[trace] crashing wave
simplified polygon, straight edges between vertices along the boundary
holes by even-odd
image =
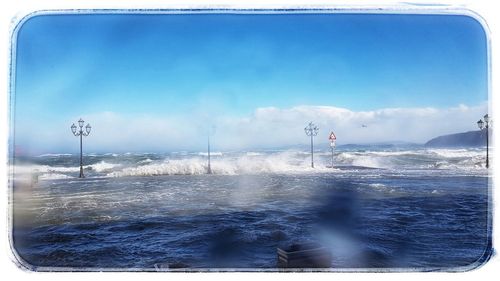
[[[211,162],[211,170],[213,174],[228,175],[250,174],[269,173],[287,173],[310,172],[319,172],[332,171],[332,169],[327,168],[323,165],[317,164],[318,167],[314,169],[309,166],[309,158],[304,159],[293,157],[293,153],[280,153],[260,157],[258,156],[250,156],[246,155],[225,159],[216,159]],[[166,160],[162,162],[150,163],[150,164],[125,168],[121,170],[109,173],[108,176],[116,177],[127,176],[145,176],[168,175],[198,175],[207,174],[208,166],[206,158],[195,157],[195,158]]]
[[[351,166],[395,170],[426,170],[475,171],[485,168],[485,154],[483,149],[413,149],[409,150],[336,151],[333,158],[334,166],[345,167]],[[273,173],[281,174],[292,173],[319,173],[337,171],[327,167],[331,165],[331,153],[326,150],[315,152],[315,168],[310,167],[310,153],[302,151],[288,150],[289,151],[268,152],[215,153],[211,163],[211,170],[214,175],[231,175]],[[99,162],[84,166],[85,174],[94,177],[152,176],[161,175],[198,175],[207,174],[208,168],[207,157],[201,153],[185,154],[172,153],[171,156],[153,155],[149,158],[145,158],[142,154],[136,157],[125,154],[113,158],[113,163],[107,162],[109,158],[105,158]],[[16,165],[15,174],[37,174],[49,179],[54,174],[77,176],[80,166],[40,165]],[[103,155],[109,157],[109,153]]]

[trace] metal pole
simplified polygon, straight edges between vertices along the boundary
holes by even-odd
[[[313,136],[311,133],[311,167],[314,168],[314,165],[313,156],[314,158],[313,153],[314,153],[313,150]]]
[[[489,168],[489,126],[487,122],[486,124],[486,140],[487,144],[486,157],[486,168]]]
[[[84,178],[83,170],[83,166],[82,151],[82,142],[83,132],[81,128],[80,129],[80,173],[79,178]]]
[[[211,174],[212,173],[211,169],[210,156],[210,138],[208,135],[208,174]]]
[[[313,141],[313,137],[317,135],[319,130],[319,128],[315,126],[312,122],[309,122],[308,126],[305,127],[304,130],[306,134],[306,135],[311,137],[311,167],[314,168],[314,160]]]
[[[331,166],[333,169],[334,163],[334,148],[332,145],[331,150]]]

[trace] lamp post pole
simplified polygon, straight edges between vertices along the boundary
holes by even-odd
[[[79,178],[84,178],[83,167],[83,146],[82,144],[83,140],[83,136],[87,136],[90,134],[91,128],[90,124],[85,125],[85,131],[83,130],[85,121],[80,118],[78,122],[79,126],[78,124],[79,129],[77,131],[77,126],[73,123],[71,127],[72,132],[74,136],[79,136],[80,138],[80,173]]]
[[[486,131],[486,168],[489,168],[489,128],[491,120],[490,121],[489,117],[487,113],[483,118],[478,121],[477,124],[481,131],[484,128]],[[484,122],[483,120],[484,118]]]
[[[83,134],[79,132],[80,138],[80,173],[79,177],[82,178],[84,178],[83,169],[83,160],[82,153],[83,155],[82,150],[83,152],[82,140]]]
[[[311,167],[314,168],[314,162],[313,157],[314,159],[313,141],[313,137],[317,135],[319,130],[319,129],[316,125],[311,122],[304,128],[304,130],[307,136],[310,136],[311,148]]]
[[[489,168],[489,126],[487,121],[486,124],[486,168]]]

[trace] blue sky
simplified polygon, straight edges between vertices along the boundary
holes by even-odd
[[[196,133],[207,122],[216,123],[219,136],[229,126],[253,126],[256,134],[266,124],[266,120],[255,121],[260,109],[273,108],[286,111],[299,108],[317,111],[319,105],[345,110],[358,114],[393,108],[414,110],[430,108],[447,112],[475,108],[474,115],[487,109],[487,64],[486,37],[480,24],[470,17],[460,16],[317,14],[261,15],[185,15],[67,15],[37,16],[30,19],[20,28],[17,40],[15,77],[16,81],[16,145],[41,151],[70,149],[75,141],[66,129],[81,116],[93,124],[96,135],[88,138],[90,148],[96,150],[116,149],[119,134],[131,141],[119,150],[170,150],[196,148],[197,144],[181,141]],[[392,136],[385,140],[421,141],[435,133],[435,124],[428,124],[428,129],[422,127],[422,139]],[[455,120],[442,120],[450,130],[474,129],[474,120],[454,124]],[[258,138],[248,135],[255,140],[247,144],[257,146],[278,145],[283,142],[278,136],[275,142],[259,143]],[[356,134],[346,131],[344,139],[357,143]],[[165,134],[164,130],[177,141],[165,141]],[[332,128],[343,120],[332,118]],[[145,127],[156,126],[140,131],[134,126]],[[302,143],[298,136],[289,141]],[[232,146],[230,139],[221,149]],[[114,132],[110,127],[122,128]],[[242,134],[235,129],[234,134]]]

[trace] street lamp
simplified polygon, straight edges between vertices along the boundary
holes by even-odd
[[[486,168],[489,168],[489,128],[491,120],[490,121],[489,117],[487,113],[483,118],[478,121],[477,124],[480,130],[486,129]],[[484,122],[483,120],[484,118]]]
[[[82,149],[82,138],[83,136],[87,136],[90,134],[91,128],[90,124],[85,125],[85,132],[83,129],[85,121],[80,118],[78,122],[79,126],[79,130],[77,130],[77,126],[73,123],[71,127],[71,130],[74,135],[75,136],[79,136],[80,138],[80,173],[79,178],[84,178],[83,169]]]
[[[304,130],[307,136],[310,136],[311,142],[311,167],[314,168],[313,151],[313,137],[317,135],[319,130],[319,129],[316,125],[311,122],[304,128]]]

